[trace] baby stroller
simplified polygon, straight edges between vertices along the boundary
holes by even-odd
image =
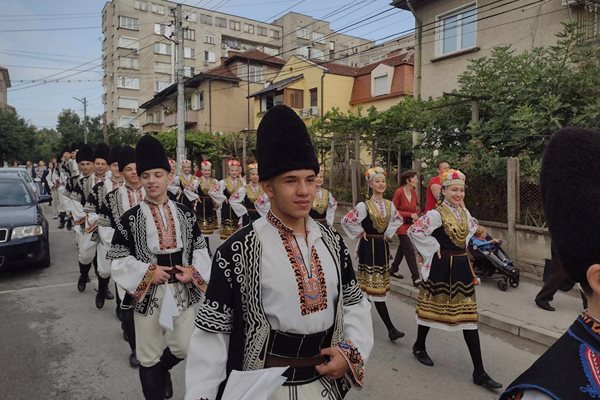
[[[475,274],[481,279],[492,279],[496,275],[500,275],[500,279],[496,281],[498,289],[502,291],[506,291],[509,285],[515,289],[519,286],[520,276],[519,270],[513,266],[513,262],[510,258],[504,251],[499,244],[493,243],[480,249],[471,242],[468,247],[473,263]],[[485,240],[492,240],[492,238],[488,235]]]

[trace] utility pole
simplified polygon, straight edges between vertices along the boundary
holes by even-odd
[[[88,138],[87,114],[87,99],[88,98],[84,97],[81,99],[74,97],[72,98],[82,103],[84,107],[84,116],[83,120],[84,132],[84,143],[87,144]]]
[[[175,30],[176,34],[176,66],[177,88],[177,146],[176,150],[177,168],[179,174],[181,171],[181,166],[182,162],[185,158],[185,103],[184,84],[183,80],[184,76],[184,67],[183,63],[184,49],[183,24],[182,9],[182,5],[177,3],[176,12]]]

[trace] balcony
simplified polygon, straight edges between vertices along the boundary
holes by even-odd
[[[197,123],[197,111],[186,110],[184,119],[185,123],[185,127],[186,129],[195,127]],[[164,123],[165,127],[172,127],[177,125],[177,114],[176,112],[165,116]]]

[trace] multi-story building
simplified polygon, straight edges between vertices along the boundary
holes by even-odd
[[[11,87],[11,84],[8,69],[0,66],[0,109],[9,108],[13,108],[7,104],[7,89]]]
[[[174,18],[171,11],[177,3],[160,0],[113,0],[106,3],[102,12],[103,45],[102,50],[104,71],[103,82],[104,91],[103,100],[107,121],[119,126],[141,126],[142,111],[138,107],[174,82],[174,64],[175,44],[170,40]],[[231,50],[241,51],[255,49],[271,55],[279,54],[281,47],[282,27],[246,18],[184,5],[184,54],[185,76],[191,77],[200,72],[218,66],[222,57],[226,57]]]
[[[515,51],[522,51],[536,47],[554,45],[557,40],[556,34],[563,30],[563,22],[578,22],[585,36],[596,35],[600,28],[599,9],[596,1],[586,0],[553,0],[540,2],[499,0],[394,0],[392,4],[398,8],[412,11],[415,18],[416,33],[415,42],[415,96],[424,98],[441,96],[445,92],[449,92],[458,87],[457,79],[459,75],[464,72],[471,59],[489,56],[494,47],[510,45]]]

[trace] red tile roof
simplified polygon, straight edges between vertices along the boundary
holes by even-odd
[[[231,69],[227,66],[222,64],[216,67],[205,71],[201,73],[209,75],[220,76],[226,77],[229,78],[238,78],[236,74],[230,70]]]
[[[224,61],[225,64],[232,62],[236,59],[252,60],[267,63],[283,66],[286,62],[286,61],[276,56],[272,56],[268,54],[255,49],[251,49],[243,52],[234,54],[225,60]]]
[[[353,105],[386,98],[412,95],[414,83],[413,79],[414,73],[414,67],[412,63],[396,60],[397,56],[377,63],[376,63],[361,68],[361,74],[355,77],[350,103]],[[378,64],[383,64],[395,67],[394,68],[390,92],[389,94],[377,96],[371,96],[371,72]]]
[[[359,70],[359,68],[347,66],[345,65],[333,63],[319,63],[317,64],[327,69],[330,73],[338,75],[349,76],[355,76]]]

